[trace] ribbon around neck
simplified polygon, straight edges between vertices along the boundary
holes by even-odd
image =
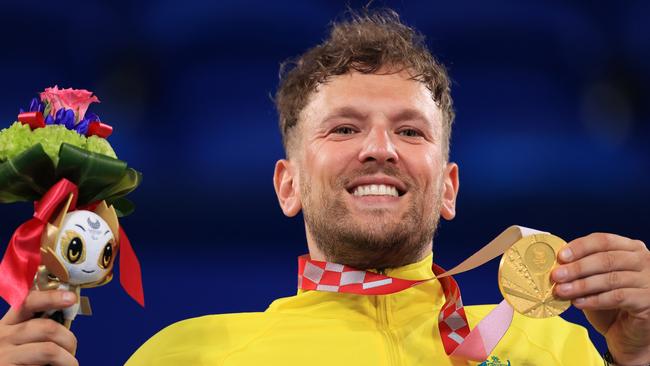
[[[459,286],[452,276],[475,268],[501,255],[517,241],[525,236],[542,233],[533,229],[515,225],[510,227],[481,249],[448,272],[434,264],[432,269],[436,277],[420,280],[409,280],[396,278],[335,263],[313,260],[307,255],[299,256],[298,287],[303,290],[310,290],[368,295],[384,295],[399,292],[427,281],[439,279],[446,301],[441,308],[438,318],[438,326],[444,348],[447,355],[479,362],[486,360],[507,331],[512,321],[514,310],[505,299],[498,305],[471,330],[464,310]]]
[[[43,233],[48,223],[61,208],[62,204],[72,195],[72,201],[70,205],[70,211],[75,209],[79,190],[75,184],[66,179],[61,179],[48,190],[39,201],[34,203],[34,214],[32,218],[18,227],[13,234],[1,263],[0,264],[0,296],[8,302],[12,307],[20,308],[33,285],[34,277],[41,261],[40,254],[40,249]],[[141,268],[128,239],[120,225],[120,280],[124,289],[135,301],[144,307],[144,297],[141,279]],[[85,207],[91,208],[97,204],[91,204]]]

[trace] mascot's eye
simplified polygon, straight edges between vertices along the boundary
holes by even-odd
[[[60,240],[60,248],[59,257],[64,260],[72,264],[84,263],[86,254],[85,251],[85,244],[82,236],[77,232],[73,230],[67,230],[62,236]]]
[[[82,256],[83,248],[83,243],[81,239],[76,237],[69,241],[67,252],[66,255],[70,263],[77,263]]]
[[[112,257],[113,257],[113,248],[110,242],[105,245],[99,264],[101,268],[105,269],[110,265]]]

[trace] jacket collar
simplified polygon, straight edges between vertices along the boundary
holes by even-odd
[[[397,293],[386,295],[366,295],[298,290],[297,295],[276,300],[269,307],[266,311],[273,312],[287,313],[312,317],[376,320],[380,318],[386,318],[396,324],[407,322],[424,313],[430,318],[433,314],[437,314],[444,301],[441,284],[435,279]],[[397,268],[387,269],[384,274],[392,277],[413,280],[429,279],[435,277],[432,270],[433,253],[419,261]]]

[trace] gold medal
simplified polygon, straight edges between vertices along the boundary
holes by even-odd
[[[558,251],[567,243],[559,237],[549,234],[536,234],[523,237],[514,244],[503,254],[499,268],[498,280],[501,293],[510,305],[518,312],[529,317],[538,318],[552,317],[560,314],[569,308],[571,302],[556,298],[553,293],[554,283],[550,277],[551,270],[555,267]]]

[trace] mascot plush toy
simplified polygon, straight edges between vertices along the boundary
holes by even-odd
[[[72,196],[52,223],[48,223],[46,236],[41,244],[41,264],[38,268],[35,285],[40,290],[62,289],[77,292],[78,303],[62,310],[64,325],[69,328],[78,311],[83,300],[83,314],[90,314],[90,307],[86,297],[80,297],[80,288],[96,287],[106,284],[112,279],[112,272],[115,254],[119,251],[119,226],[116,211],[102,200],[94,211],[82,210],[67,212]],[[53,316],[55,312],[49,312],[47,316]]]

